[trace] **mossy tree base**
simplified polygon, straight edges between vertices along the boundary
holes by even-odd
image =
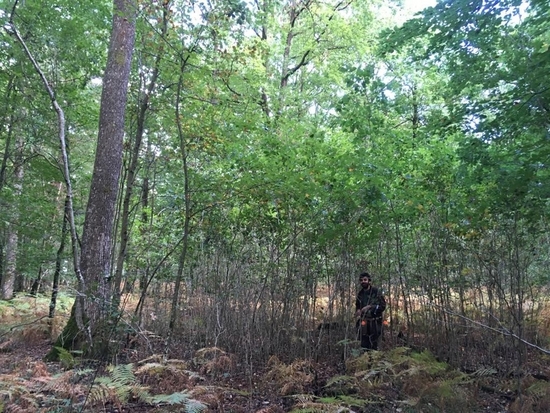
[[[96,325],[92,332],[92,338],[93,344],[90,348],[84,335],[80,330],[77,324],[75,314],[75,306],[73,306],[68,322],[48,353],[44,358],[45,361],[60,361],[60,349],[64,349],[70,352],[79,352],[86,357],[95,360],[107,360],[113,351],[109,346],[108,323],[105,319],[101,325]],[[90,320],[82,320],[86,323]]]
[[[58,348],[62,348],[68,351],[83,350],[82,347],[85,341],[83,336],[78,327],[75,315],[75,306],[73,305],[69,319],[62,332],[54,343],[52,348],[43,360],[48,361],[59,361],[60,352]]]

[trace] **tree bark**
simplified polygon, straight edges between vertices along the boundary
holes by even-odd
[[[66,196],[64,207],[64,213],[63,217],[60,244],[56,254],[55,272],[54,273],[53,281],[51,298],[49,308],[49,318],[54,318],[59,287],[59,285],[61,270],[66,238],[68,230],[68,225],[67,227],[69,208],[70,202],[68,196]]]
[[[11,207],[11,212],[9,215],[9,223],[6,246],[5,267],[5,271],[1,278],[0,287],[0,298],[4,300],[9,300],[13,298],[17,267],[17,252],[19,236],[18,230],[19,224],[19,202],[15,202]],[[23,140],[19,137],[16,144],[14,172],[14,181],[13,186],[15,199],[18,200],[22,192],[24,171],[23,164]]]
[[[101,359],[109,356],[109,341],[112,330],[110,312],[111,290],[110,269],[114,221],[122,162],[124,127],[127,92],[135,37],[135,22],[137,10],[137,0],[113,0],[114,9],[111,35],[106,67],[103,79],[97,146],[90,192],[86,212],[83,232],[80,265],[84,288],[79,290],[69,321],[46,359],[51,360],[58,356],[55,346],[69,349],[83,347],[83,341],[86,340],[85,353],[88,357]]]
[[[188,154],[184,134],[180,120],[181,118],[180,114],[181,94],[183,86],[183,68],[187,62],[182,62],[182,69],[180,73],[176,98],[176,116],[182,161],[182,165],[184,178],[184,206],[185,210],[182,246],[178,263],[178,269],[175,281],[174,293],[172,299],[169,321],[169,329],[165,344],[165,358],[168,354],[169,350],[176,325],[178,314],[180,291],[183,274],[186,261],[189,242],[189,236],[191,213],[191,200],[188,161]]]
[[[97,146],[89,198],[84,223],[80,266],[82,274],[87,286],[86,291],[81,291],[85,298],[81,316],[87,316],[87,327],[89,334],[93,339],[88,350],[89,356],[96,357],[103,355],[108,347],[109,337],[108,324],[111,293],[110,271],[113,228],[122,162],[125,113],[129,78],[135,37],[135,23],[137,8],[137,0],[113,0],[114,11],[111,36],[106,68],[103,79]]]
[[[134,144],[130,156],[126,186],[122,207],[120,233],[120,244],[116,264],[114,279],[115,298],[113,306],[118,308],[121,292],[121,287],[123,275],[123,270],[128,251],[130,223],[130,204],[132,197],[138,168],[139,156],[145,131],[145,122],[151,96],[156,87],[156,82],[160,72],[160,65],[164,52],[164,43],[162,40],[158,52],[155,59],[150,79],[139,105],[137,121],[137,128],[134,140]],[[166,1],[163,5],[163,18],[161,30],[161,37],[165,39],[168,28],[168,20],[170,3]]]
[[[8,160],[10,154],[11,140],[13,133],[13,126],[14,122],[13,115],[13,110],[8,108],[9,105],[6,103],[5,108],[5,113],[10,113],[9,120],[10,121],[6,121],[7,115],[1,119],[7,130],[6,135],[5,142],[6,140],[4,151],[2,158],[2,161],[0,165],[0,192],[1,192],[5,183],[5,178]],[[10,78],[7,89],[8,89],[7,93],[5,97],[5,102],[8,102],[9,102],[14,83],[13,78]]]

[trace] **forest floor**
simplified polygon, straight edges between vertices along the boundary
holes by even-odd
[[[33,340],[10,349],[5,346],[0,353],[0,412],[76,412],[87,411],[118,412],[157,412],[184,411],[178,403],[177,397],[148,402],[138,397],[140,387],[153,393],[166,395],[184,391],[193,399],[208,407],[202,412],[266,413],[297,412],[548,412],[549,392],[548,377],[539,371],[520,378],[499,378],[491,368],[468,374],[455,370],[436,360],[428,353],[415,353],[403,347],[351,357],[345,365],[323,362],[297,361],[287,365],[273,358],[265,367],[246,374],[232,371],[229,363],[225,366],[223,351],[210,349],[203,362],[178,360],[172,360],[163,364],[160,359],[150,358],[137,363],[133,371],[139,385],[128,382],[126,387],[135,393],[134,397],[123,396],[120,376],[111,372],[111,378],[104,381],[100,392],[94,390],[89,376],[109,378],[107,371],[98,372],[84,366],[69,366],[63,363],[43,363],[43,358],[51,348],[50,340]],[[522,399],[518,395],[518,385],[523,389]]]
[[[316,360],[296,360],[286,363],[274,357],[265,363],[252,366],[239,365],[235,357],[215,347],[198,350],[191,360],[165,360],[157,354],[141,360],[121,355],[121,363],[108,369],[84,362],[67,353],[61,362],[47,363],[42,360],[53,344],[46,331],[51,327],[44,317],[30,323],[20,323],[16,329],[3,323],[0,333],[0,413],[30,412],[173,412],[194,411],[228,413],[240,413],[393,412],[458,413],[483,412],[540,413],[550,411],[550,367],[547,356],[536,353],[530,355],[520,374],[502,374],[502,369],[477,363],[473,354],[471,369],[455,369],[424,349],[415,349],[385,340],[381,351],[362,353],[351,351],[344,361],[339,351],[322,353]]]

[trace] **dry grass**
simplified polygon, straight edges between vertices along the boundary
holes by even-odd
[[[40,295],[35,297],[25,296],[19,296],[9,301],[0,301],[0,343],[4,342],[8,337],[14,346],[27,345],[33,346],[47,339],[54,341],[62,330],[65,325],[69,315],[73,300],[72,298],[61,294],[58,299],[55,316],[52,319],[48,318],[50,301],[50,297]]]
[[[134,373],[141,383],[149,388],[151,392],[155,394],[172,393],[184,390],[190,390],[206,380],[199,374],[189,369],[189,363],[182,360],[168,360],[165,362],[160,358],[157,359],[152,357],[145,361],[138,362]]]
[[[203,348],[196,351],[193,360],[194,365],[197,367],[200,373],[216,377],[223,374],[228,374],[234,371],[236,364],[236,357],[216,347],[211,347],[207,348]]]
[[[354,399],[372,402],[373,411],[388,412],[395,410],[461,412],[459,406],[472,410],[542,413],[550,410],[550,369],[547,358],[536,352],[528,352],[520,377],[509,377],[517,342],[509,338],[480,327],[473,328],[463,322],[448,330],[437,329],[431,312],[419,312],[414,319],[414,334],[406,347],[397,347],[387,341],[382,347],[384,351],[348,356],[341,376],[322,376],[322,366],[305,357],[272,357],[266,363],[255,360],[249,366],[243,363],[244,354],[235,354],[216,346],[200,348],[184,360],[164,360],[163,356],[152,352],[153,346],[143,346],[136,352],[134,373],[139,386],[147,387],[154,395],[187,390],[197,399],[209,405],[211,412],[218,411],[277,413],[282,410],[277,403],[285,404],[285,412],[292,408],[314,411],[346,411],[347,406],[353,411]],[[0,402],[4,404],[4,411],[38,411],[43,399],[61,403],[69,401],[79,403],[89,391],[89,375],[77,369],[60,373],[57,366],[46,364],[35,358],[20,356],[24,350],[49,341],[54,332],[64,325],[65,312],[49,323],[41,317],[47,314],[48,299],[23,297],[12,302],[0,304],[0,318],[5,334],[0,340]],[[541,344],[548,343],[550,324],[550,305],[546,302],[526,321],[526,335]],[[210,303],[206,297],[194,297],[193,306],[186,309],[186,316],[207,313]],[[95,395],[99,406],[105,401],[119,403],[114,389],[107,386],[98,390]],[[137,342],[151,344],[164,337],[157,331],[141,331]],[[443,362],[451,360],[436,354],[438,348],[454,351],[462,365]],[[132,315],[132,307],[138,301],[136,296],[128,296],[123,299],[128,316]],[[486,315],[474,308],[467,314],[476,320]],[[195,320],[193,332],[200,332],[202,320]],[[493,364],[499,357],[503,360],[502,365]],[[457,365],[470,373],[458,371]],[[253,392],[253,397],[242,389]],[[425,348],[434,348],[433,354]],[[452,346],[446,340],[453,339]],[[16,399],[22,407],[16,407]]]
[[[315,373],[311,361],[305,360],[297,360],[289,364],[284,364],[276,357],[271,357],[268,363],[268,372],[263,376],[263,381],[270,384],[281,396],[285,396],[307,392],[308,388],[311,386],[315,379]]]

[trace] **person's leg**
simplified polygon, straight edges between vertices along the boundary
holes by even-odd
[[[382,320],[374,320],[372,321],[371,330],[371,335],[369,336],[372,344],[371,345],[373,350],[378,350],[378,345],[380,337],[382,333]]]
[[[372,349],[372,345],[371,336],[366,334],[362,334],[361,337],[361,348],[364,350],[368,350]]]
[[[373,320],[367,320],[363,330],[363,333],[361,341],[361,347],[366,350],[376,350],[377,343],[376,340],[376,332],[377,334],[376,322]]]
[[[369,336],[371,343],[371,348],[374,350],[378,350],[378,338],[376,334],[372,334],[374,335]]]
[[[357,327],[358,340],[360,340],[361,344],[361,349],[363,350],[367,350],[371,349],[372,344],[369,336],[370,328],[369,324],[371,324],[366,320],[358,320],[356,325]]]

